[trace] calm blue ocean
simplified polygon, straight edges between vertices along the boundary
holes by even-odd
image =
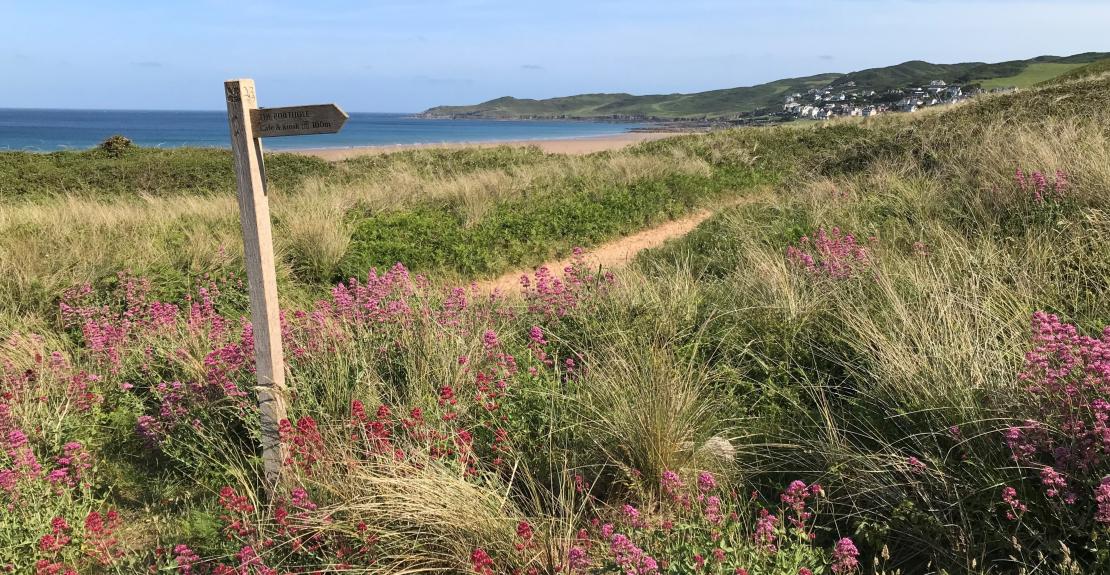
[[[226,114],[220,111],[124,111],[0,109],[0,150],[56,151],[66,149],[83,149],[95,146],[111,135],[122,134],[142,146],[179,147],[183,146],[230,147]],[[268,149],[312,148],[336,148],[373,145],[551,139],[609,135],[627,132],[639,124],[567,121],[430,120],[414,118],[407,114],[353,113],[339,134],[270,138],[265,140],[264,147]]]

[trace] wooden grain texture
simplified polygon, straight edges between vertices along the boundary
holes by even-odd
[[[261,436],[265,477],[271,490],[281,481],[282,466],[288,455],[286,447],[282,444],[279,431],[280,422],[286,418],[285,377],[270,216],[261,143],[254,132],[250,118],[251,111],[258,106],[253,79],[240,79],[224,82],[231,142],[238,185],[238,200],[244,244],[244,257],[249,287],[251,314],[256,361],[257,392],[261,419]]]
[[[323,104],[273,108],[253,109],[250,114],[253,132],[256,138],[336,133],[340,130],[349,117],[344,111],[334,104]]]

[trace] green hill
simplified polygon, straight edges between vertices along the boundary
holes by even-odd
[[[1105,58],[1088,64],[1082,65],[1064,73],[1043,81],[1038,85],[1050,85],[1102,75],[1110,73],[1110,58]]]
[[[729,116],[769,106],[779,105],[787,94],[827,86],[842,75],[832,73],[800,78],[786,79],[755,86],[717,90],[690,94],[648,95],[639,96],[624,93],[614,94],[588,94],[539,100],[504,97],[471,106],[439,106],[423,112],[428,116],[470,117],[479,118],[542,118],[557,117],[580,118],[681,118]]]
[[[788,94],[818,88],[846,88],[851,85],[858,90],[884,91],[924,85],[934,80],[964,84],[978,84],[987,89],[1010,86],[1024,88],[1082,68],[1091,63],[1110,57],[1110,53],[1091,53],[1063,57],[1048,56],[997,63],[970,62],[953,64],[937,64],[921,61],[912,61],[892,66],[857,71],[846,74],[832,73],[781,80],[749,87],[732,88],[689,94],[646,95],[616,94],[587,94],[546,99],[522,99],[506,96],[475,105],[433,107],[422,114],[427,117],[482,118],[673,119],[722,118],[767,108],[777,108]]]

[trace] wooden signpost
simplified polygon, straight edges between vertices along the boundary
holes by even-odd
[[[259,109],[253,79],[236,79],[224,83],[231,143],[238,186],[238,201],[244,244],[244,258],[248,281],[254,342],[264,468],[267,486],[270,490],[280,482],[282,467],[288,456],[287,447],[282,444],[279,431],[280,422],[286,418],[285,376],[270,217],[261,138],[338,132],[349,116],[334,104]]]

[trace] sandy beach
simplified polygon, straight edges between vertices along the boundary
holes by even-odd
[[[457,148],[511,146],[536,146],[548,153],[571,154],[585,154],[622,148],[634,144],[675,136],[681,134],[668,132],[630,132],[617,135],[563,139],[479,142],[453,142],[449,143],[371,146],[346,148],[283,150],[289,152],[319,157],[331,161],[337,161],[355,157],[426,148]]]

